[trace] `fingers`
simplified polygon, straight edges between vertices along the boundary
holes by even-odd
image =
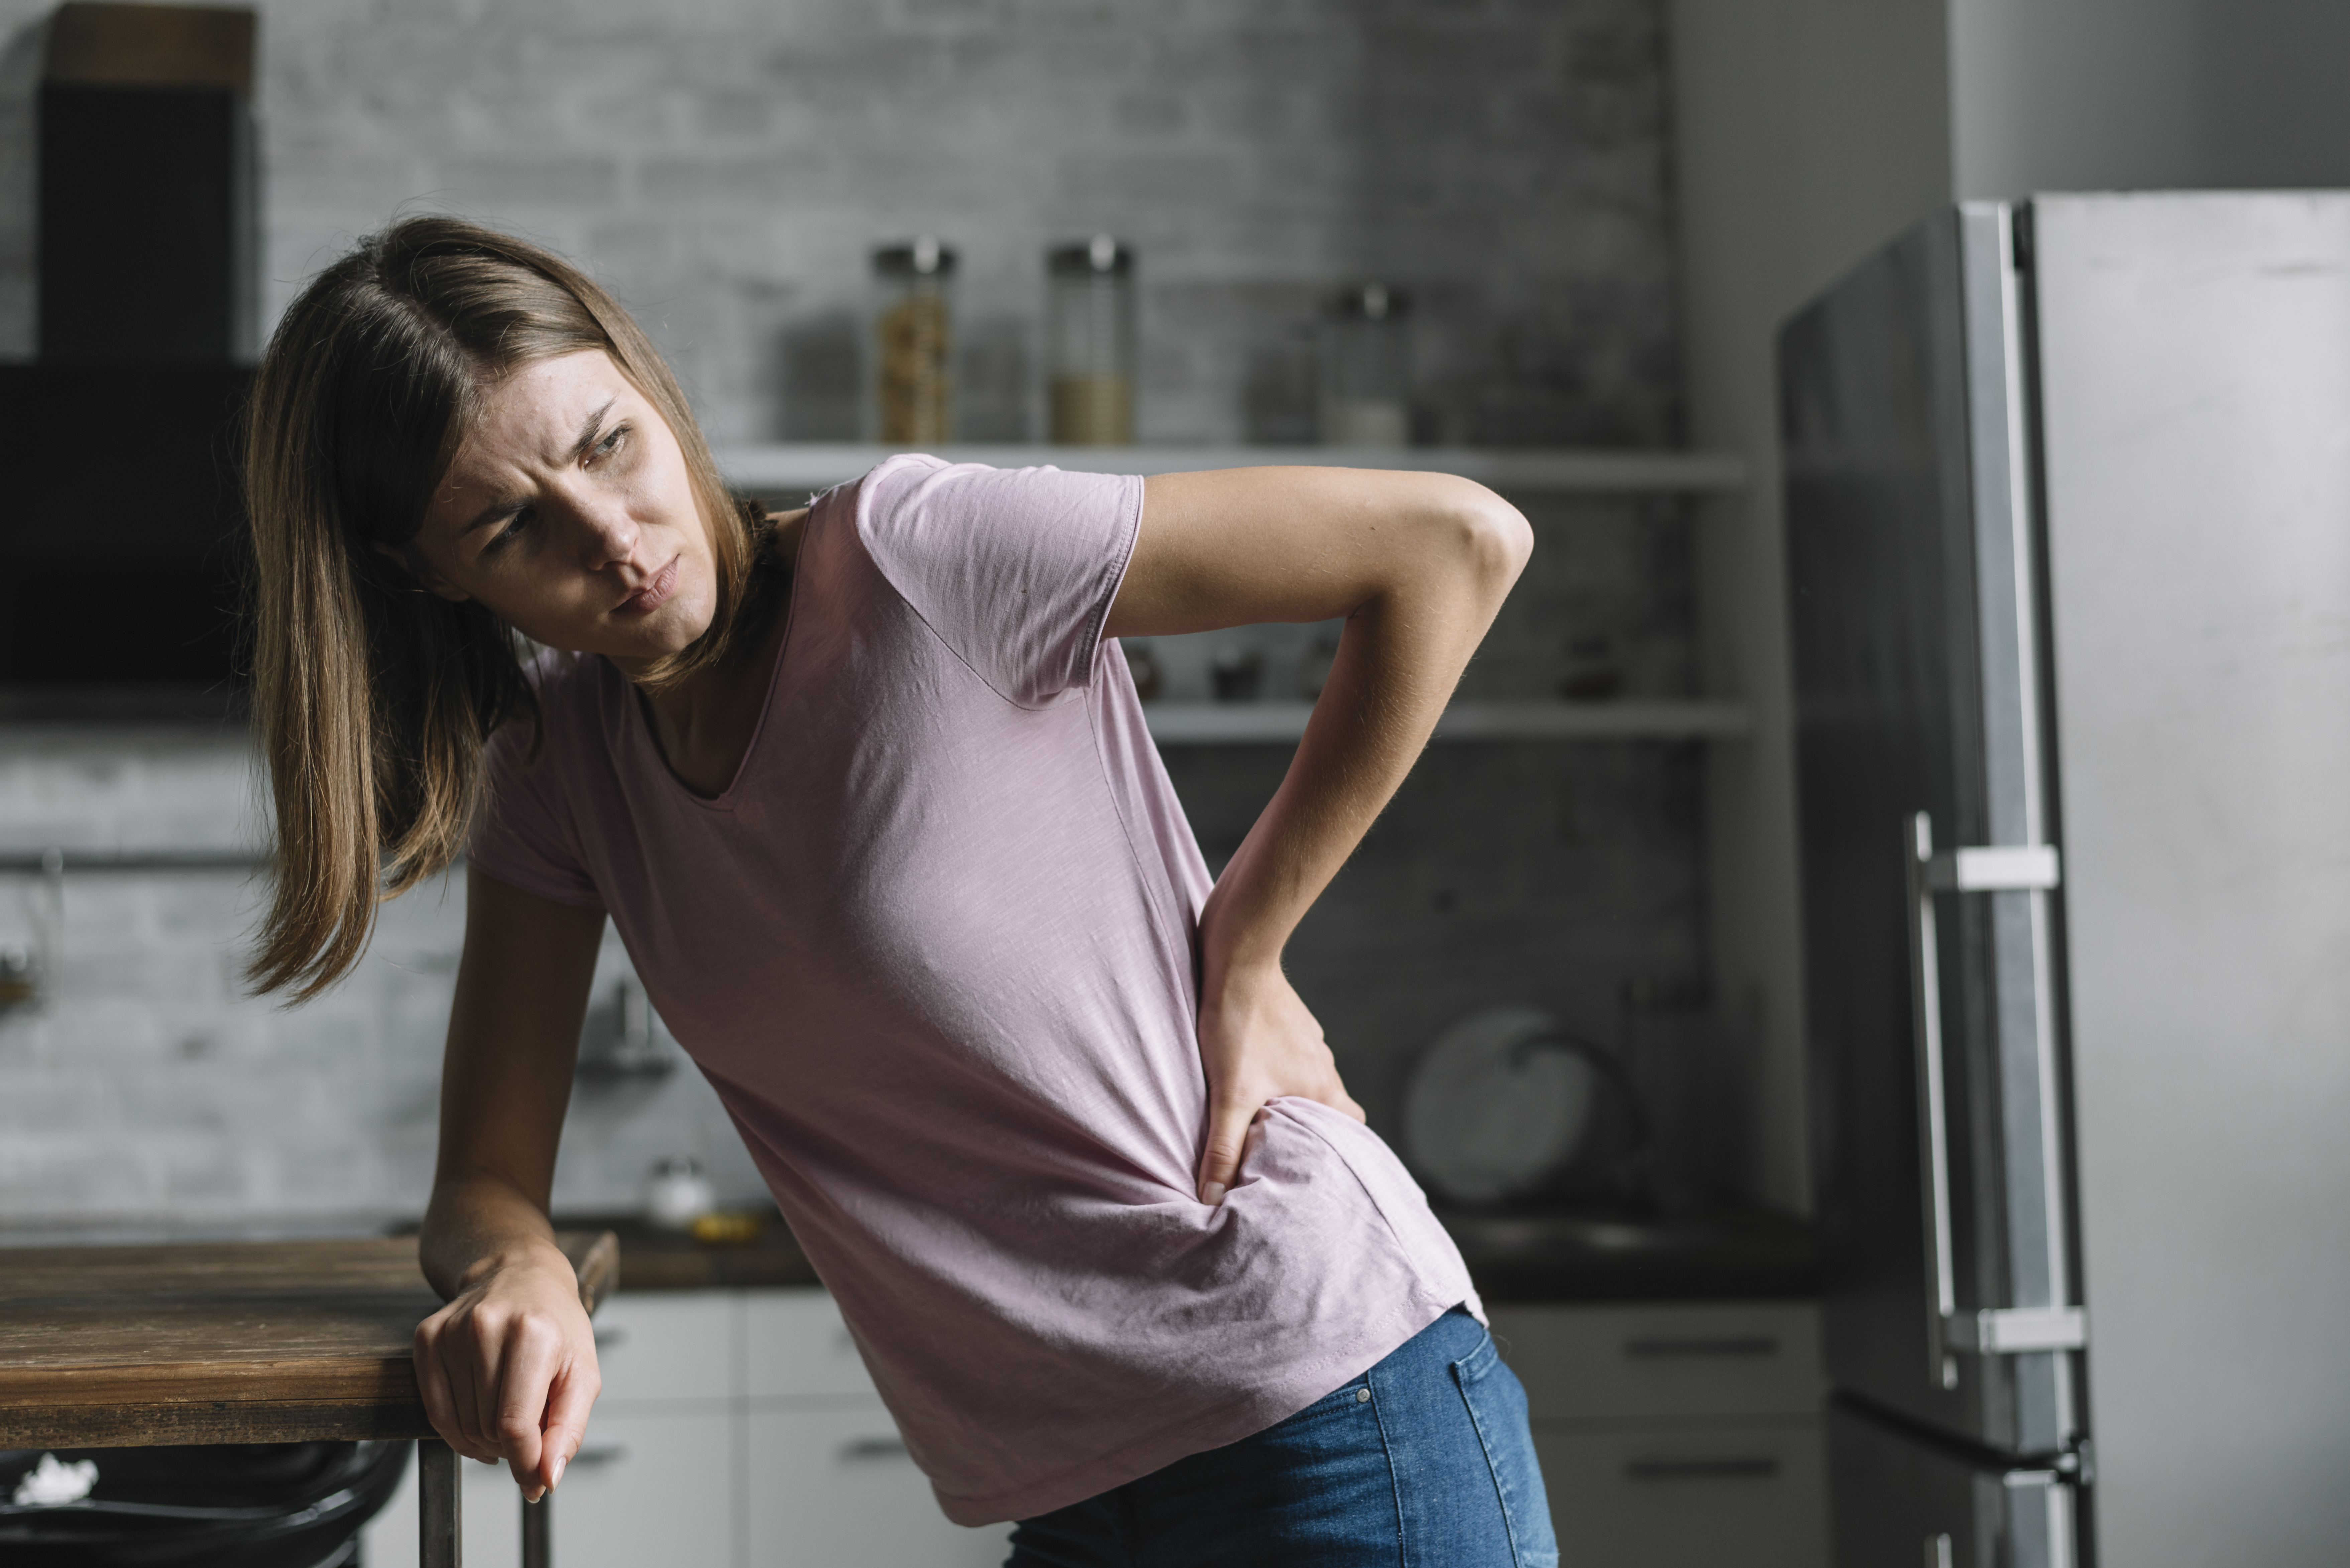
[[[467,1449],[445,1363],[438,1349],[446,1313],[435,1314],[420,1324],[414,1337],[416,1376],[427,1418],[440,1438],[462,1456]]]
[[[1236,1177],[1249,1129],[1258,1107],[1251,1104],[1211,1102],[1200,1174],[1199,1201],[1211,1207],[1220,1205]]]
[[[526,1316],[517,1316],[509,1326],[494,1404],[496,1444],[516,1482],[535,1501],[548,1484],[542,1473],[542,1423],[547,1409],[549,1386],[556,1376],[560,1342]]]
[[[420,1324],[415,1336],[417,1378],[428,1416],[441,1438],[463,1457],[494,1460],[495,1453],[486,1441],[477,1393],[480,1371],[469,1344],[468,1324],[453,1307],[434,1314]]]
[[[497,1433],[498,1393],[503,1375],[504,1343],[479,1311],[468,1315],[450,1348],[458,1352],[449,1371],[461,1429],[468,1439],[463,1453],[484,1462],[494,1462],[501,1455]]]
[[[541,1443],[542,1461],[536,1481],[548,1491],[556,1487],[570,1459],[575,1456],[584,1438],[588,1412],[600,1388],[600,1376],[595,1370],[574,1364],[555,1379],[546,1406],[545,1428]]]

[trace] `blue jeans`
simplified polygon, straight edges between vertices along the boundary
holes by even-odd
[[[1363,1375],[1276,1425],[1232,1445],[1199,1453],[1091,1499],[1018,1523],[1006,1568],[1556,1568],[1559,1555],[1527,1422],[1524,1393],[1482,1325],[1457,1307]]]

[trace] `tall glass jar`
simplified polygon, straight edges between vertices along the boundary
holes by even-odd
[[[1326,315],[1321,354],[1321,434],[1325,445],[1399,447],[1409,443],[1410,384],[1409,299],[1404,293],[1376,282],[1347,286],[1333,296]]]
[[[1050,436],[1055,443],[1118,447],[1133,441],[1133,394],[1135,355],[1134,256],[1132,251],[1108,235],[1097,235],[1087,242],[1056,247],[1047,252]]]
[[[909,244],[878,248],[871,256],[876,294],[874,400],[878,439],[884,443],[938,444],[952,439],[951,321],[950,286],[956,266],[956,253],[932,237],[923,236]]]

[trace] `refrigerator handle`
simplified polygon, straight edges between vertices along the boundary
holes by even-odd
[[[1946,1098],[1935,898],[1939,892],[2048,892],[2061,884],[2059,852],[2051,845],[1970,847],[1936,854],[1929,813],[1919,811],[1908,823],[1905,859],[1909,902],[1914,1047],[1917,1053],[1929,1278],[1931,1286],[1928,1341],[1929,1379],[1946,1390],[1958,1386],[1957,1353],[2002,1355],[2082,1349],[2086,1344],[2085,1316],[2078,1305],[1959,1312],[1956,1304]]]
[[[1917,1054],[1927,1248],[1926,1260],[1929,1287],[1928,1335],[1929,1379],[1947,1390],[1958,1386],[1958,1363],[1945,1341],[1945,1328],[1956,1312],[1938,941],[1934,894],[1929,876],[1934,858],[1930,815],[1920,810],[1908,822],[1904,855],[1908,898],[1913,1012],[1913,1047]]]

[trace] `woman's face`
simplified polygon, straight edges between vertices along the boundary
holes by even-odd
[[[717,597],[712,554],[678,441],[667,423],[601,350],[588,350],[521,366],[484,389],[481,414],[432,495],[414,546],[425,587],[451,600],[477,599],[532,639],[556,649],[604,654],[629,673],[690,645],[711,625]]]

